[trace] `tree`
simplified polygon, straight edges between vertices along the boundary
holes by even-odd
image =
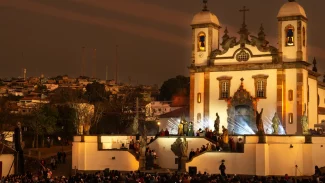
[[[59,114],[58,123],[57,123],[59,127],[61,127],[62,138],[63,137],[67,137],[65,138],[71,139],[73,135],[75,135],[77,131],[75,125],[74,126],[76,119],[76,110],[72,107],[67,104],[63,104],[61,105],[57,105],[58,113]]]
[[[138,97],[140,106],[145,102],[143,99],[143,89],[140,87],[134,87],[126,86],[120,90],[120,94],[116,95],[111,95],[109,102],[106,103],[107,107],[106,114],[110,116],[111,116],[112,121],[109,122],[113,124],[114,124],[116,134],[117,133],[125,133],[126,131],[134,121],[134,118],[136,114],[136,97],[137,99]],[[140,110],[140,114],[139,119],[144,119],[144,114]]]
[[[108,100],[108,94],[105,89],[105,85],[97,82],[93,82],[93,83],[87,85],[86,88],[85,97],[89,103],[92,103],[101,102],[105,100]]]
[[[84,99],[84,95],[82,90],[81,89],[63,88],[61,87],[57,89],[53,92],[53,94],[50,98],[51,103],[56,104],[64,104],[72,102],[82,102],[87,101]]]
[[[47,134],[49,135],[54,133],[58,130],[57,126],[58,114],[57,108],[53,105],[47,104],[43,104],[33,111],[26,125],[34,132],[34,141],[37,149],[38,147],[39,139],[39,135],[43,135],[43,136]]]
[[[190,78],[188,77],[183,76],[179,75],[174,78],[169,79],[163,83],[163,84],[160,89],[160,100],[170,101],[174,95],[183,95],[188,97],[189,96],[190,84]]]

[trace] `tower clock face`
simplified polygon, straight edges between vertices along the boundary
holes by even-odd
[[[202,58],[203,57],[203,53],[199,53],[199,57]]]

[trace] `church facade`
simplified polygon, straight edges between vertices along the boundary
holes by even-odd
[[[292,134],[302,134],[302,127],[301,120],[304,114],[308,117],[309,128],[314,128],[314,125],[324,120],[325,104],[325,85],[317,79],[321,76],[317,71],[315,59],[309,63],[307,51],[308,21],[306,13],[302,6],[293,0],[290,0],[281,7],[277,16],[278,24],[278,44],[277,48],[270,45],[266,38],[262,24],[257,36],[250,35],[245,22],[245,13],[249,10],[244,7],[241,11],[244,17],[238,38],[231,35],[226,28],[222,28],[216,15],[210,12],[207,7],[206,0],[203,10],[194,16],[191,24],[192,28],[192,62],[190,68],[190,120],[194,122],[194,130],[201,128],[214,129],[214,122],[217,112],[220,117],[220,127],[225,126],[231,132],[238,134],[256,134],[256,113],[263,110],[262,117],[265,133],[269,134],[273,133],[272,120],[274,116],[278,116],[283,128],[281,133]]]

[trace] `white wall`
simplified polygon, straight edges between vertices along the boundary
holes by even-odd
[[[98,150],[97,136],[84,136],[84,142],[74,141],[72,147],[72,169],[77,168],[75,169],[82,170],[104,170],[105,168],[109,168],[112,170],[129,171],[133,171],[138,170],[139,164],[135,157],[131,153],[127,151],[119,150]],[[79,140],[79,137],[75,137],[74,140]],[[111,159],[115,156],[115,160]]]
[[[197,171],[202,173],[206,172],[210,174],[218,174],[220,173],[219,169],[219,165],[220,165],[222,160],[225,160],[226,169],[226,173],[229,174],[236,174],[255,175],[255,165],[256,163],[255,158],[256,152],[256,147],[255,145],[247,144],[249,145],[245,145],[245,153],[236,153],[214,152],[206,152],[196,157],[191,161],[186,164],[186,169],[188,172],[188,167],[192,166],[197,167]]]
[[[223,76],[232,76],[230,87],[230,96],[233,96],[238,89],[241,83],[240,79],[243,77],[244,88],[251,94],[251,96],[255,97],[255,88],[254,79],[252,76],[260,74],[268,75],[267,84],[267,99],[260,99],[257,103],[257,108],[259,111],[264,107],[263,117],[262,115],[265,126],[265,129],[269,128],[273,116],[276,111],[277,105],[277,88],[275,87],[277,82],[277,70],[273,69],[267,70],[260,70],[240,71],[218,72],[211,72],[210,79],[210,86],[210,119],[209,117],[210,124],[210,128],[213,129],[214,121],[216,117],[215,115],[218,111],[220,118],[220,127],[223,125],[227,127],[227,102],[224,100],[219,100],[219,82],[216,78]]]
[[[14,160],[14,155],[12,154],[1,154],[0,156],[0,160],[2,163],[2,176],[7,176],[9,172],[11,166]],[[10,172],[10,175],[14,174],[14,166],[13,166]]]
[[[176,163],[175,165],[175,160],[176,156],[174,154],[171,150],[171,145],[176,141],[177,137],[170,136],[168,137],[160,137],[154,141],[154,142],[149,145],[150,149],[152,149],[156,151],[158,157],[157,161],[160,167],[165,168],[173,169],[177,169],[178,165]],[[202,145],[205,145],[210,142],[208,141],[204,138],[189,138],[189,137],[185,139],[188,141],[188,155],[193,147],[194,151],[195,150],[202,147]]]
[[[304,136],[266,136],[267,144],[256,144],[256,137],[252,136],[246,136],[245,152],[243,153],[206,152],[186,164],[187,170],[189,166],[197,167],[197,171],[212,173],[220,173],[218,168],[222,160],[225,160],[226,169],[226,173],[230,174],[263,175],[278,175],[282,176],[286,174],[290,176],[311,176],[314,172],[314,166],[325,167],[324,152],[325,154],[325,137],[313,137],[313,144],[304,144]],[[293,147],[289,148],[291,144]],[[298,167],[296,170],[296,164]]]
[[[214,152],[206,152],[196,157],[191,161],[186,164],[186,170],[191,166],[197,167],[198,171],[210,173],[220,173],[218,168],[222,160],[225,160],[225,164],[227,168],[226,173],[231,174],[236,174],[257,175],[261,176],[268,175],[283,175],[287,174],[290,176],[308,176],[314,174],[314,166],[325,167],[325,161],[324,157],[325,151],[325,137],[312,137],[313,144],[305,144],[305,136],[266,136],[266,144],[258,144],[258,136],[245,136],[245,148],[244,153]],[[108,167],[112,170],[133,171],[139,169],[139,163],[132,154],[127,151],[115,150],[106,150],[98,151],[94,136],[85,136],[85,142],[73,142],[72,151],[72,168],[76,168],[79,170],[103,170]],[[160,137],[148,146],[156,151],[158,157],[157,162],[160,167],[171,169],[177,169],[175,162],[176,157],[171,150],[171,145],[175,142],[177,137]],[[203,138],[194,137],[190,138],[186,138],[189,144],[188,154],[193,147],[195,149],[210,142]],[[7,161],[12,163],[13,158]],[[115,160],[111,159],[115,156]],[[6,165],[11,163],[3,163]],[[294,166],[297,165],[298,169]]]
[[[318,93],[317,84],[317,80],[310,78],[308,78],[309,92],[309,96],[308,111],[308,115],[307,113],[309,124],[309,128],[312,129],[314,128],[314,124],[317,124],[318,122]]]

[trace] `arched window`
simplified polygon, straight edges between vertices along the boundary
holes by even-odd
[[[303,32],[302,30],[303,34],[303,45],[305,48],[306,44],[306,31],[304,26],[303,28]]]
[[[221,89],[222,87],[221,92],[221,98],[228,98],[229,96],[229,81],[224,81],[223,80],[222,85]]]
[[[254,78],[255,82],[255,94],[256,98],[265,99],[266,97],[267,92],[266,91],[267,81],[268,75],[260,74],[252,76]]]
[[[222,77],[218,77],[217,79],[219,82],[219,100],[221,100],[228,99],[230,95],[230,88],[231,82],[230,82],[232,78],[233,77],[225,76],[220,76]]]
[[[263,97],[261,98],[265,97],[264,86],[264,81],[263,80],[259,80],[258,82],[257,80],[257,97],[260,97],[258,98]]]
[[[286,46],[294,46],[294,40],[295,42],[294,37],[294,27],[292,25],[288,25],[285,30],[286,36]]]
[[[198,34],[198,51],[205,51],[206,49],[206,37],[205,33],[201,32]]]

